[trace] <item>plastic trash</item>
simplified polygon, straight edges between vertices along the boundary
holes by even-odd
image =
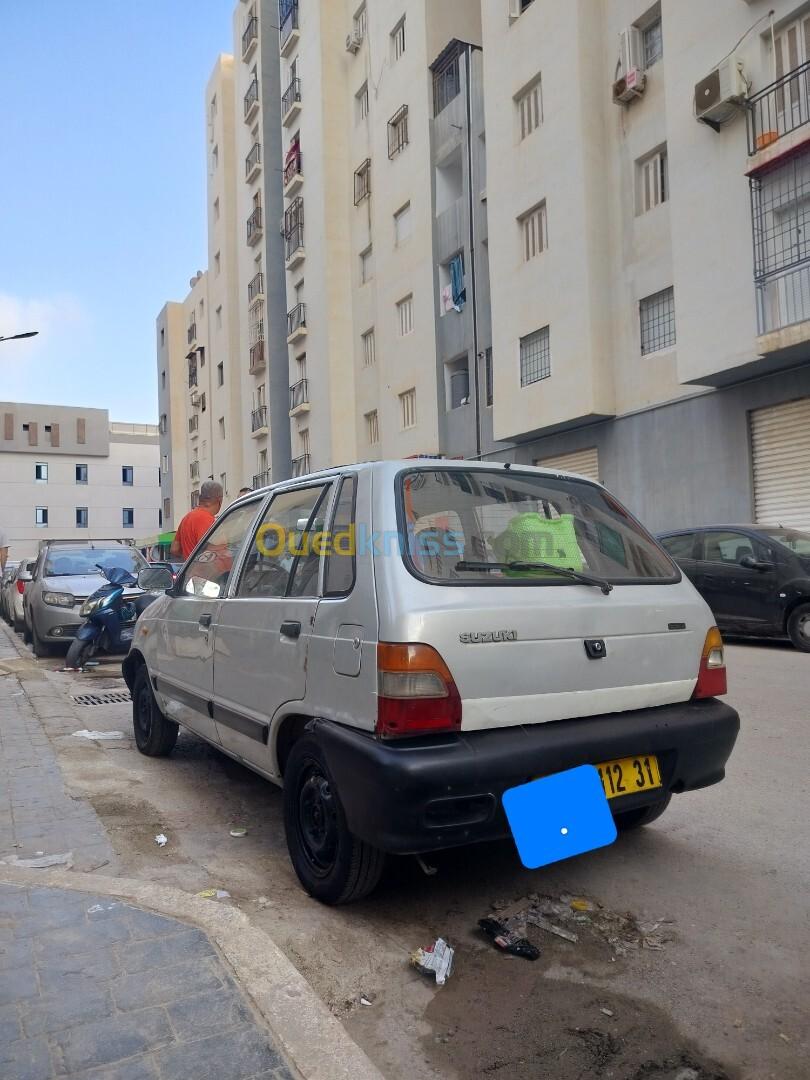
[[[419,948],[411,954],[410,961],[415,968],[425,974],[434,974],[437,986],[443,986],[451,973],[454,955],[454,949],[442,938],[438,938],[433,944],[425,948]]]
[[[360,1006],[372,1006],[372,1002],[364,996],[360,997]]]
[[[156,844],[160,847],[164,847],[168,842],[168,838],[162,833],[155,835],[155,840]]]
[[[614,1012],[612,1010],[605,1008],[600,1008],[600,1012],[606,1016],[611,1018],[614,1016]]]
[[[246,827],[242,826],[238,826],[230,829],[230,836],[236,838],[240,838],[246,836],[248,831]]]
[[[230,898],[231,895],[228,891],[220,889],[209,888],[201,891],[196,894],[199,897],[207,899],[221,899]]]
[[[487,917],[479,920],[478,924],[482,931],[490,937],[498,947],[507,953],[534,961],[538,959],[540,954],[539,950],[526,939],[513,930],[509,930],[503,923],[491,917]]]
[[[123,740],[126,736],[120,731],[97,731],[84,729],[73,733],[73,737],[84,738],[88,740],[108,741]]]
[[[573,943],[578,943],[578,935],[554,924],[545,919],[540,913],[533,909],[526,913],[526,921],[539,928],[547,932]]]

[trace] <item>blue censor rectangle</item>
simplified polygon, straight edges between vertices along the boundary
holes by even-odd
[[[505,791],[502,799],[507,818],[523,865],[530,870],[610,845],[616,839],[617,831],[597,769],[590,765],[583,765]]]

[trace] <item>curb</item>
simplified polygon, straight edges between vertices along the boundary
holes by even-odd
[[[65,871],[18,870],[0,866],[0,883],[33,887],[52,887],[112,897],[132,902],[145,909],[194,924],[207,933],[229,964],[240,987],[251,999],[289,1060],[307,1080],[384,1080],[383,1075],[352,1039],[305,979],[268,935],[251,925],[247,916],[237,908],[194,896],[179,890],[129,879]]]

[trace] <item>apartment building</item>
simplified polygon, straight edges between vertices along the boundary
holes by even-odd
[[[0,518],[10,540],[10,558],[17,559],[35,555],[40,541],[50,539],[117,539],[134,543],[143,535],[159,533],[162,524],[158,429],[155,425],[110,422],[107,410],[38,404],[0,402],[0,486],[3,496]]]
[[[493,435],[506,449],[498,457],[575,469],[601,478],[654,528],[750,519],[810,527],[810,248],[804,237],[810,156],[810,15],[793,0],[716,0],[710,5],[674,0],[569,0],[493,0],[482,5],[493,355]]]

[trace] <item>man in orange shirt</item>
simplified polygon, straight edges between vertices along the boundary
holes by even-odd
[[[223,487],[213,480],[207,480],[201,486],[198,506],[187,513],[182,519],[178,527],[170,551],[170,556],[186,561],[201,539],[214,523],[216,516],[220,511],[223,499]]]

